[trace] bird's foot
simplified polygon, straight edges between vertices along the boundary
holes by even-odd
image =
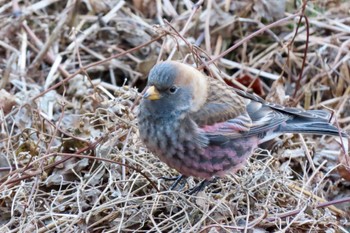
[[[187,177],[183,175],[180,175],[176,177],[161,177],[161,179],[170,181],[174,181],[172,185],[170,186],[169,190],[175,190],[181,191],[184,187],[186,183],[187,179]],[[214,182],[216,182],[216,179],[212,179],[214,180],[204,180],[194,187],[185,191],[186,194],[191,195],[195,195],[204,190],[205,187]]]
[[[176,177],[161,177],[161,179],[170,181],[174,181],[174,183],[170,186],[169,190],[175,190],[175,189],[181,182],[180,188],[179,186],[179,190],[183,189],[185,185],[187,177],[183,175],[180,175]]]
[[[206,186],[216,181],[217,180],[204,180],[199,183],[199,184],[192,188],[186,191],[185,193],[191,195],[197,194],[201,191],[203,191]]]

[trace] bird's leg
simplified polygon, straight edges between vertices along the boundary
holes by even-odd
[[[214,180],[203,180],[201,183],[196,186],[186,191],[186,193],[190,195],[197,194],[201,191],[208,185],[214,182],[216,182],[216,179],[212,179]]]
[[[187,178],[187,177],[183,175],[180,175],[176,177],[161,177],[161,179],[173,181],[175,182],[170,186],[169,190],[173,190],[178,186],[180,182],[182,183],[180,187],[180,189],[182,189],[184,185]]]
[[[170,186],[169,190],[173,190],[177,187],[180,182],[181,182],[180,190],[184,187],[187,177],[183,175],[179,175],[172,185]]]

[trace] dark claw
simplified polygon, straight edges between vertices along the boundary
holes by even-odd
[[[160,178],[166,180],[170,181],[174,181],[174,183],[170,186],[169,190],[175,190],[175,189],[181,182],[181,185],[179,189],[180,191],[183,188],[186,182],[187,177],[183,175],[180,175],[176,177],[162,177]]]
[[[185,193],[189,195],[194,195],[195,193],[195,195],[199,193],[200,191],[204,190],[204,188],[208,185],[214,181],[203,180],[202,182],[194,187],[186,191]]]
[[[176,186],[180,185],[178,184],[181,183],[181,185],[179,189],[180,191],[183,188],[186,182],[187,177],[183,176],[184,175],[179,175],[172,185],[170,186],[169,190],[173,190],[177,187]]]
[[[184,187],[185,186],[187,177],[183,175],[180,175],[176,177],[162,177],[160,178],[166,180],[170,181],[174,181],[174,183],[170,186],[169,190],[175,190],[176,187],[180,184],[181,184],[179,188],[177,190],[181,191]],[[197,194],[201,191],[208,185],[216,181],[215,179],[213,180],[204,180],[194,187],[185,191],[186,194],[191,195]]]

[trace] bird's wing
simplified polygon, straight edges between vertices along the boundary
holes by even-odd
[[[290,115],[274,110],[267,106],[261,105],[260,104],[259,108],[247,112],[247,118],[251,120],[251,124],[248,130],[244,127],[242,131],[242,124],[241,119],[244,115],[234,118],[224,122],[220,122],[213,125],[201,127],[206,136],[212,141],[221,141],[230,140],[236,138],[254,136],[261,138],[265,137],[265,134],[270,131],[275,129],[288,120],[292,117]],[[252,110],[251,108],[246,110]]]
[[[338,129],[329,123],[330,117],[330,113],[322,110],[305,110],[297,108],[291,108],[267,102],[258,96],[236,89],[235,92],[244,99],[246,107],[246,113],[235,118],[222,122],[218,122],[214,125],[202,127],[202,129],[211,142],[220,143],[236,138],[245,137],[256,136],[262,139],[264,138],[268,138],[267,134],[272,133],[275,135],[285,132],[306,133],[336,135],[338,134]],[[240,130],[241,122],[241,117],[251,119],[251,124],[248,130]]]
[[[238,95],[242,97],[247,100],[246,104],[248,109],[250,105],[251,107],[250,111],[254,111],[255,107],[255,111],[262,107],[268,107],[272,109],[273,110],[280,111],[280,112],[292,115],[311,119],[316,119],[328,121],[330,120],[330,113],[326,111],[322,110],[305,110],[297,108],[289,107],[285,107],[281,105],[276,104],[267,102],[260,97],[254,94],[251,94],[235,88],[232,88]],[[260,102],[261,106],[257,106]],[[248,111],[249,113],[249,108]]]
[[[199,111],[192,113],[191,117],[202,129],[204,133],[212,138],[216,135],[221,137],[236,138],[244,136],[258,135],[275,127],[288,120],[290,116],[280,111],[276,111],[273,109],[273,105],[265,103],[263,99],[258,96],[230,87],[225,84],[213,79],[208,79],[209,85],[209,91],[206,103],[202,107]],[[283,107],[277,106],[276,110]]]
[[[250,129],[251,121],[246,111],[246,105],[243,97],[239,95],[232,89],[225,84],[217,80],[208,77],[208,93],[206,101],[202,107],[198,111],[191,113],[191,117],[199,126],[212,125],[216,123],[224,122],[234,118],[238,124],[242,131],[246,131]]]

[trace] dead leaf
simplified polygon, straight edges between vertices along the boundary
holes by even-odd
[[[232,1],[232,3],[230,7],[230,10],[234,11],[235,13],[241,17],[249,17],[249,15],[257,17],[266,19],[267,21],[271,21],[279,19],[283,17],[286,7],[286,0],[278,0],[280,1],[272,0],[253,0],[245,1],[247,0],[243,0],[239,1]]]
[[[350,160],[349,156],[341,152],[339,156],[339,160],[340,166],[338,166],[337,170],[341,177],[348,181],[350,181]]]
[[[87,0],[89,1],[85,1],[89,9],[90,10],[97,14],[104,13],[108,12],[111,8],[113,3],[111,0]]]
[[[286,0],[277,0],[279,1],[273,0],[257,0],[254,5],[253,8],[257,14],[259,16],[269,21],[277,20],[283,17],[284,15],[286,4]]]
[[[157,4],[155,0],[133,0],[133,4],[135,8],[139,11],[147,18],[152,18],[156,15],[157,11]]]
[[[87,159],[81,159],[73,158],[71,159],[66,161],[60,168],[56,167],[53,171],[51,175],[46,179],[46,185],[49,187],[53,185],[58,185],[65,184],[69,183],[73,181],[78,181],[80,178],[75,174],[80,174],[81,171],[89,165],[89,160]]]
[[[237,81],[247,87],[251,88],[255,94],[259,95],[260,96],[264,96],[265,94],[265,93],[262,87],[261,81],[258,77],[256,78],[250,76],[246,74],[237,78],[236,81]],[[227,79],[225,79],[226,84],[227,84],[230,86],[240,89],[239,87],[234,84],[234,83]]]
[[[270,91],[265,99],[269,102],[285,105],[286,97],[285,88],[285,84],[283,78],[280,78],[273,82]]]
[[[3,111],[4,115],[7,115],[12,109],[16,104],[16,100],[15,96],[12,95],[5,90],[3,89],[1,89],[0,92],[0,109]]]
[[[4,154],[0,154],[0,169],[1,167],[0,174],[0,178],[1,178],[8,174],[10,170],[9,163],[8,165],[8,160],[6,159]],[[5,169],[8,168],[8,170]]]

